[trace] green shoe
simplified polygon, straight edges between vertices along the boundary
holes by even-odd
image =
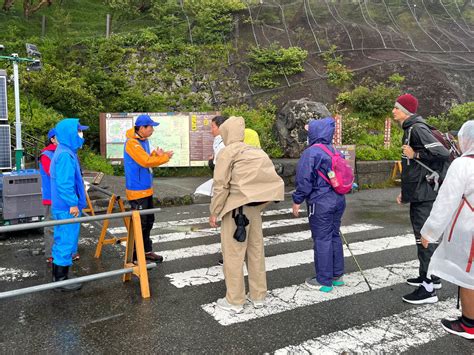
[[[345,284],[344,279],[343,281],[343,276],[341,276],[332,280],[332,285],[337,287],[344,286]]]
[[[322,285],[315,279],[317,278],[307,278],[305,281],[305,285],[310,288],[313,289],[318,289],[319,291],[327,293],[332,291],[333,287],[331,286]]]

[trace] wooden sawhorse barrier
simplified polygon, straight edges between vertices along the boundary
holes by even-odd
[[[395,161],[394,166],[392,170],[392,173],[391,178],[394,182],[396,179],[396,177],[399,172],[400,176],[402,172],[402,166],[401,161]]]
[[[123,274],[123,282],[130,281],[133,274],[138,277],[140,282],[141,294],[143,298],[150,298],[150,293],[147,266],[145,255],[144,245],[141,224],[141,218],[138,211],[132,211],[132,217],[126,217],[127,221],[126,223],[128,232],[126,238],[126,248],[124,268],[132,268],[132,273]],[[136,265],[133,261],[133,257],[134,249],[136,249],[136,254],[137,258]]]
[[[94,257],[99,258],[100,257],[103,245],[116,244],[128,241],[127,237],[118,238],[113,236],[109,239],[105,239],[105,238],[109,224],[109,220],[105,219],[104,221]],[[125,212],[124,204],[122,199],[114,194],[113,193],[109,201],[108,207],[106,213],[109,214],[113,213],[114,207],[117,202],[120,212]],[[126,228],[129,233],[130,231],[130,218],[124,218],[124,223]]]

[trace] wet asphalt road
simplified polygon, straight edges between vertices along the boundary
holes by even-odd
[[[151,299],[141,299],[138,279],[125,283],[118,277],[87,283],[80,292],[66,293],[46,291],[0,301],[0,353],[184,353],[265,353],[356,326],[411,310],[415,307],[402,302],[400,297],[413,290],[410,286],[400,283],[374,290],[298,308],[227,326],[222,325],[200,307],[224,296],[225,286],[223,281],[182,288],[174,287],[165,275],[216,265],[219,255],[215,253],[166,261],[149,272]],[[411,233],[407,206],[399,206],[394,202],[398,189],[360,191],[349,196],[343,224],[367,223],[384,227],[380,229],[347,234],[348,243],[353,243]],[[40,252],[42,247],[42,233],[20,232],[0,242],[0,292],[50,282],[51,271]],[[123,246],[105,246],[100,260],[93,257],[99,230],[89,225],[82,228],[79,250],[82,259],[73,266],[74,275],[80,276],[120,268],[123,263]],[[445,333],[430,340],[404,350],[409,353],[474,354],[474,343]],[[414,243],[409,246],[359,255],[357,259],[364,270],[380,266],[406,262],[417,258]],[[304,264],[267,272],[268,289],[276,289],[303,282],[313,271],[313,264]],[[156,222],[208,217],[208,205],[193,205],[184,207],[168,208],[156,215]],[[154,244],[155,251],[165,251],[201,245],[210,245],[219,241],[217,235],[193,239],[184,239]],[[313,246],[310,238],[303,240],[276,244],[265,247],[267,257],[306,250]],[[307,230],[306,223],[265,230],[265,237],[277,233],[290,233]],[[444,300],[457,295],[457,287],[446,282],[438,297]],[[160,230],[154,230],[153,234],[181,232],[190,226],[169,226]],[[351,257],[345,257],[346,273],[356,272],[358,268]],[[291,219],[290,214],[270,216],[264,220]],[[274,209],[290,208],[291,204],[287,201],[270,207]],[[207,228],[206,223],[201,223],[194,228]],[[374,350],[368,344],[364,351]],[[431,325],[439,328],[438,321]],[[407,330],[407,337],[414,336]]]

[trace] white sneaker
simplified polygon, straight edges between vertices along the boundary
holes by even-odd
[[[234,305],[229,303],[225,297],[217,300],[216,303],[217,307],[227,311],[231,311],[235,313],[241,313],[243,310],[243,306],[241,305]]]
[[[258,309],[262,308],[266,306],[265,301],[265,299],[261,300],[253,300],[251,299],[249,294],[247,294],[246,297],[247,300],[252,304],[254,308]]]

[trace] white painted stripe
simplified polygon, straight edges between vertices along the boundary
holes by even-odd
[[[222,266],[212,266],[214,267],[196,269],[178,273],[169,274],[165,276],[170,279],[170,283],[179,288],[217,282],[224,280],[223,270]],[[413,234],[402,235],[377,239],[349,244],[354,255],[360,255],[385,250],[394,249],[414,244],[415,239]],[[314,262],[314,253],[312,249],[299,252],[283,254],[270,257],[266,257],[265,261],[266,265],[266,270],[270,271],[297,266]],[[350,257],[350,252],[344,244],[344,257]],[[247,275],[247,270],[244,264],[244,275]]]
[[[362,325],[331,333],[305,342],[299,345],[289,346],[275,351],[276,355],[303,353],[318,354],[366,353],[381,354],[400,353],[430,342],[448,333],[441,327],[440,320],[444,318],[453,319],[458,317],[460,312],[454,307],[455,298],[450,298],[444,301],[433,304],[418,306],[407,311],[366,323]]]
[[[150,238],[153,243],[175,241],[185,239],[189,239],[205,237],[215,235],[220,235],[220,228],[205,228],[194,231],[192,227],[189,231],[171,233],[156,235],[151,235]],[[269,221],[264,221],[262,224],[262,229],[277,228],[298,225],[307,222],[307,218],[293,218],[289,219],[285,219]]]
[[[196,224],[201,224],[209,222],[209,217],[200,217],[198,218],[188,219],[163,222],[157,222],[153,224],[153,229],[163,229],[170,228],[178,226],[184,226]],[[267,210],[263,212],[263,216],[271,216],[282,215],[292,213],[292,209],[288,209],[271,210]],[[123,225],[123,227],[119,227],[109,228],[108,231],[113,234],[122,234],[126,233],[126,229]],[[304,209],[299,211],[304,212]]]
[[[326,293],[306,287],[304,283],[273,290],[269,291],[266,300],[266,307],[259,309],[254,309],[252,305],[246,304],[242,313],[237,314],[223,310],[217,307],[215,302],[207,304],[201,306],[204,310],[216,319],[220,324],[225,326],[280,313],[302,307],[316,304],[362,293],[367,292],[368,288],[360,272],[355,272],[350,274],[344,275],[344,280],[347,286],[339,287],[334,287],[332,292]],[[400,283],[404,283],[407,278],[415,273],[419,264],[417,260],[364,270],[364,274],[374,290],[395,285]]]
[[[181,259],[198,256],[208,255],[217,253],[220,251],[221,243],[213,243],[215,244],[202,245],[172,250],[159,251],[158,253],[163,256],[166,261]],[[265,246],[305,240],[312,237],[310,230],[298,232],[288,233],[272,235],[264,238],[264,244]],[[383,228],[383,227],[367,224],[356,224],[348,226],[342,226],[341,229],[342,233],[346,234]],[[216,239],[220,238],[220,236],[216,234]]]
[[[15,281],[20,281],[26,278],[29,278],[37,275],[37,272],[33,271],[27,271],[19,269],[6,268],[0,267],[0,281],[6,281],[10,282]]]

